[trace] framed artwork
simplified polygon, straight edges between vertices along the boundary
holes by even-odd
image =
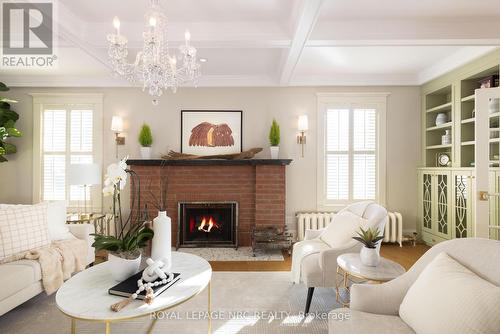
[[[240,153],[242,150],[242,111],[210,110],[181,110],[181,153],[200,155],[214,155]]]

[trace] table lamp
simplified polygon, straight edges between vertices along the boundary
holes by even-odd
[[[84,202],[85,200],[84,214],[87,214],[87,188],[93,185],[101,184],[101,165],[93,163],[91,164],[69,164],[69,185],[79,185],[84,187]]]

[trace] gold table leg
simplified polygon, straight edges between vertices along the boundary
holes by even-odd
[[[158,315],[155,311],[155,313],[153,313],[154,318],[148,329],[146,333],[149,334],[151,333],[158,319]]]
[[[71,334],[76,334],[76,320],[73,318],[71,318]]]
[[[106,321],[105,324],[105,334],[111,334],[111,327],[109,326],[112,324],[108,321]]]
[[[338,276],[337,278],[336,276],[336,301],[344,307],[349,307],[349,303],[345,302],[342,298],[340,291],[340,287],[343,286],[343,290],[344,288],[348,294],[349,292],[348,282],[349,280],[349,274],[341,269],[338,265],[337,267],[337,276],[342,274],[342,281],[340,282],[337,281]]]
[[[211,334],[212,327],[211,310],[211,281],[209,281],[208,286],[208,333]]]

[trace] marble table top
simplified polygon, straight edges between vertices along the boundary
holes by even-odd
[[[361,262],[359,253],[346,253],[348,254],[343,254],[337,257],[337,264],[342,270],[352,275],[369,280],[384,282],[389,281],[405,273],[405,269],[399,264],[391,260],[381,257],[380,262],[376,267],[365,266]]]
[[[110,306],[115,303],[125,299],[125,298],[108,294],[108,289],[119,283],[112,278],[108,268],[108,262],[101,263],[77,274],[64,283],[57,293],[56,298],[56,303],[59,309],[68,316],[79,319],[107,321],[122,320],[142,316],[172,307],[182,303],[204,290],[211,280],[212,270],[210,264],[200,257],[190,254],[179,252],[172,252],[172,271],[181,273],[180,280],[156,297],[150,306],[139,300],[135,300],[119,312],[111,311]]]

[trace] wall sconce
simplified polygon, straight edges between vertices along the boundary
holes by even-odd
[[[112,119],[111,126],[111,130],[115,133],[116,151],[116,158],[118,158],[118,145],[125,145],[125,137],[121,136],[118,135],[122,132],[123,132],[123,121],[122,117],[118,116],[113,116]]]
[[[300,133],[297,137],[297,143],[301,145],[301,156],[304,157],[304,147],[306,143],[306,138],[305,133],[308,129],[308,116],[306,115],[300,115],[298,119],[298,129]]]

